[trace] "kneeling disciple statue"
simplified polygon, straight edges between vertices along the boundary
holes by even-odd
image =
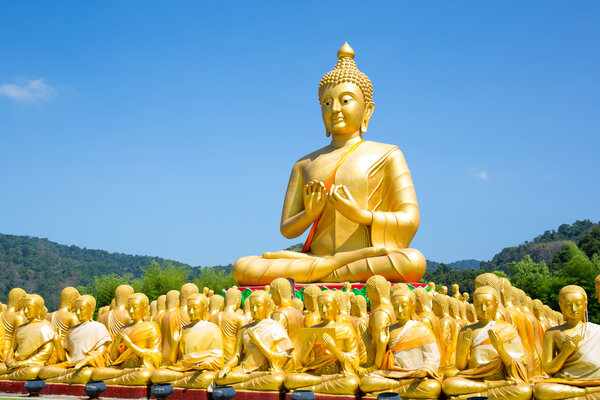
[[[169,382],[176,387],[202,389],[208,387],[215,377],[217,372],[223,365],[223,343],[221,331],[217,325],[202,319],[209,304],[208,298],[202,294],[192,294],[187,301],[187,308],[190,324],[176,330],[174,334],[173,341],[167,363],[167,367],[163,367],[153,373],[151,379],[153,383],[165,383]]]
[[[144,321],[145,317],[149,312],[149,302],[147,296],[142,293],[133,293],[127,301],[127,308],[133,322],[122,327],[105,353],[108,366],[94,369],[91,380],[96,381],[104,381],[108,385],[139,386],[145,386],[150,382],[150,378],[155,369],[160,368],[161,358],[161,351],[160,346],[161,340],[160,329],[154,321]]]
[[[600,399],[600,326],[586,321],[587,293],[579,286],[570,285],[562,288],[559,294],[559,304],[565,320],[564,324],[548,329],[544,336],[542,358],[543,369],[552,377],[537,384],[534,389],[535,398],[540,400],[559,399],[583,399],[587,400]]]
[[[420,252],[409,247],[419,225],[419,209],[410,172],[402,152],[394,145],[362,140],[374,111],[372,84],[368,77],[357,69],[352,48],[346,43],[338,52],[338,62],[333,70],[325,74],[320,83],[318,93],[326,135],[332,137],[331,143],[298,160],[293,166],[284,201],[280,229],[285,238],[295,238],[310,230],[302,252],[287,251],[267,252],[260,256],[249,256],[238,259],[233,266],[233,275],[237,282],[244,285],[264,285],[281,276],[293,278],[297,282],[365,282],[371,275],[378,274],[391,281],[418,282],[425,272],[426,260]]]
[[[525,353],[517,331],[511,324],[495,320],[499,302],[499,294],[494,288],[487,286],[481,286],[474,291],[473,298],[473,303],[477,312],[478,322],[462,329],[458,335],[455,361],[458,372],[457,376],[445,379],[442,386],[447,399],[453,400],[466,399],[476,396],[485,396],[492,400],[502,399],[513,400],[523,400],[530,399],[532,395],[531,387],[526,383],[528,379]]]
[[[36,379],[40,370],[48,361],[53,353],[54,347],[53,341],[54,335],[53,329],[48,321],[43,320],[44,306],[44,301],[41,296],[34,294],[30,294],[25,297],[23,304],[23,313],[28,322],[15,329],[12,345],[8,352],[5,363],[0,364],[0,380],[13,380],[20,381]]]
[[[271,303],[269,293],[258,289],[249,296],[249,305],[253,321],[239,329],[237,336],[234,353],[231,358],[223,367],[215,380],[217,385],[231,385],[237,390],[278,391],[282,389],[285,373],[293,371],[293,362],[292,358],[293,346],[286,330],[280,322],[268,319]]]
[[[376,394],[380,392],[397,392],[402,398],[427,399],[437,399],[441,393],[441,382],[438,372],[441,359],[436,337],[428,326],[414,319],[415,303],[415,294],[409,289],[398,289],[392,295],[392,302],[397,320],[394,324],[380,331],[377,345],[383,347],[376,353],[385,355],[375,360],[375,367],[379,369],[361,378],[360,387],[363,392]]]
[[[352,395],[358,392],[359,379],[357,375],[357,369],[359,365],[359,358],[358,337],[351,323],[337,319],[339,312],[339,305],[333,291],[326,291],[318,296],[318,305],[321,316],[323,322],[308,329],[333,328],[335,333],[333,337],[326,333],[312,335],[303,345],[300,360],[302,373],[296,373],[288,374],[285,378],[285,387],[289,390],[310,390],[316,393],[327,394]]]
[[[38,377],[52,383],[84,384],[90,380],[93,368],[103,367],[105,361],[104,352],[111,341],[110,335],[104,324],[92,320],[96,304],[95,297],[84,295],[75,300],[75,316],[81,322],[68,330],[66,340],[62,341],[60,328],[56,329],[54,340],[58,364],[43,367],[40,371]]]

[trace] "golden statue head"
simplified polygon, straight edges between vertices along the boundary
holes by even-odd
[[[23,303],[23,313],[27,320],[31,321],[43,318],[44,307],[44,299],[40,296],[36,294],[29,294],[24,297]]]
[[[500,300],[500,297],[496,289],[490,286],[480,286],[475,291],[473,295],[473,302],[478,320],[485,322],[490,322],[496,318],[496,314]]]
[[[271,282],[271,294],[274,304],[278,306],[285,301],[291,301],[292,295],[292,288],[291,283],[288,279],[284,278],[277,278]]]
[[[127,309],[129,314],[131,318],[134,322],[138,322],[144,320],[144,317],[149,314],[149,300],[147,296],[143,293],[135,293],[130,295],[127,301]]]
[[[500,278],[496,275],[492,273],[484,273],[477,276],[475,280],[475,287],[476,289],[483,286],[489,286],[496,290],[498,295],[501,291],[501,285]]]
[[[365,297],[361,295],[355,295],[357,296],[353,296],[350,302],[351,304],[351,313],[350,311],[351,316],[355,317],[357,318],[367,314],[367,302]]]
[[[160,312],[165,310],[166,308],[166,295],[160,295],[157,299],[157,312]]]
[[[66,287],[61,291],[60,298],[60,308],[64,308],[67,307],[71,309],[73,308],[75,300],[79,297],[79,293],[77,289],[73,287]]]
[[[459,285],[455,283],[456,284],[452,284],[452,290],[454,294],[459,293]]]
[[[209,299],[203,294],[198,293],[194,293],[189,296],[187,300],[187,309],[189,318],[191,322],[196,322],[202,320],[209,305]]]
[[[349,293],[341,290],[338,290],[334,291],[339,308],[340,313],[348,313],[350,304],[349,301]]]
[[[390,287],[390,295],[394,295],[392,294],[397,290],[404,289],[408,289],[410,290],[409,286],[405,283],[399,282],[401,283],[396,283]]]
[[[193,283],[186,283],[181,287],[180,292],[180,299],[179,297],[180,306],[183,306],[187,305],[187,300],[192,294],[196,294],[199,293],[199,288]],[[205,295],[209,294],[207,290]]]
[[[234,311],[240,308],[242,295],[238,288],[236,287],[232,287],[227,290],[225,294],[225,298],[224,305],[226,307],[233,307]]]
[[[271,299],[268,293],[262,290],[256,290],[252,292],[248,299],[248,304],[253,321],[260,321],[267,318],[270,312],[271,303]],[[246,306],[246,302],[244,302],[244,309]]]
[[[464,301],[467,302],[469,301],[470,297],[469,293],[468,292],[464,292],[462,295]]]
[[[442,286],[440,290],[440,294],[445,295],[449,294],[448,293],[448,287],[444,285],[445,286]]]
[[[367,279],[366,284],[366,289],[368,298],[371,303],[372,307],[376,307],[384,300],[390,300],[390,289],[391,285],[389,281],[384,277],[380,275],[373,275]]]
[[[565,320],[572,323],[586,320],[587,300],[587,295],[584,289],[576,285],[569,285],[562,288],[559,293],[559,305],[563,316]]]
[[[222,311],[224,306],[224,300],[223,296],[219,295],[213,295],[209,297],[209,310],[211,314]],[[188,299],[188,308],[189,306],[189,297]]]
[[[304,305],[303,301],[299,298],[296,297],[292,299],[293,306],[299,311],[302,312],[304,311]]]
[[[432,308],[434,313],[438,318],[442,318],[445,315],[449,315],[449,303],[448,296],[438,294],[433,297],[432,302]]]
[[[135,290],[129,285],[119,285],[115,290],[115,306],[118,306],[125,305],[131,295],[134,294]]]
[[[322,115],[327,131],[327,137],[331,134],[348,135],[358,132],[365,133],[374,108],[372,83],[366,75],[359,71],[354,60],[354,51],[346,42],[338,52],[338,61],[333,70],[325,74],[320,82],[318,92],[322,111]]]
[[[429,294],[428,295],[426,290],[422,287],[418,287],[413,290],[414,295],[416,299],[416,312],[419,313],[431,307]]]
[[[415,293],[409,289],[403,289],[396,290],[393,294],[391,299],[394,311],[398,322],[403,323],[413,318],[415,310],[416,298]]]
[[[74,310],[75,314],[80,322],[86,322],[92,320],[95,308],[96,308],[96,300],[93,296],[87,295],[82,295],[75,300],[74,306]]]
[[[178,307],[179,306],[179,302],[180,292],[177,290],[170,290],[168,293],[167,291],[165,303],[166,309],[173,309]]]
[[[317,300],[318,296],[321,292],[321,289],[316,285],[310,285],[305,287],[303,294],[304,298],[304,303],[307,310],[313,312],[317,309]]]
[[[335,321],[339,313],[339,308],[338,299],[333,290],[326,290],[321,292],[317,299],[318,306],[319,312],[321,318],[324,322],[328,322]]]
[[[453,297],[447,296],[449,304],[449,308],[450,316],[456,319],[460,319],[460,314],[459,303],[460,303],[457,299]]]
[[[23,302],[27,294],[24,289],[18,288],[14,288],[9,291],[7,302],[7,307],[10,308],[15,308],[17,311],[21,309],[23,305]]]

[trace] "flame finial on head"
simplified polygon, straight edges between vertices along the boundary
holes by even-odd
[[[355,53],[351,46],[346,41],[338,51],[337,55],[338,59],[347,58],[354,59]]]

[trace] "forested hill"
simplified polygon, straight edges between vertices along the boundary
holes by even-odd
[[[531,241],[527,241],[517,246],[504,248],[489,261],[481,264],[481,268],[495,270],[507,270],[508,263],[521,261],[528,254],[534,262],[538,263],[543,261],[547,263],[557,254],[567,241],[578,243],[580,239],[589,234],[593,228],[600,225],[600,223],[594,223],[588,219],[575,221],[572,225],[564,224],[560,225],[557,230],[548,230],[536,237]]]
[[[81,286],[90,284],[96,276],[111,274],[125,275],[130,273],[134,278],[142,275],[141,267],[150,265],[153,260],[162,265],[171,264],[178,266],[187,266],[184,264],[156,257],[130,255],[63,245],[43,239],[26,236],[20,236],[0,234],[0,299],[5,302],[8,291],[15,287],[21,287],[29,293],[37,293],[43,296],[46,300],[48,308],[52,310],[58,306],[58,291],[65,286]]]

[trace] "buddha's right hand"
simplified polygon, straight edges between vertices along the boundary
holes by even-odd
[[[307,216],[314,220],[320,215],[324,208],[327,200],[327,194],[323,182],[315,180],[309,182],[304,186],[303,195],[304,206],[305,212]]]

